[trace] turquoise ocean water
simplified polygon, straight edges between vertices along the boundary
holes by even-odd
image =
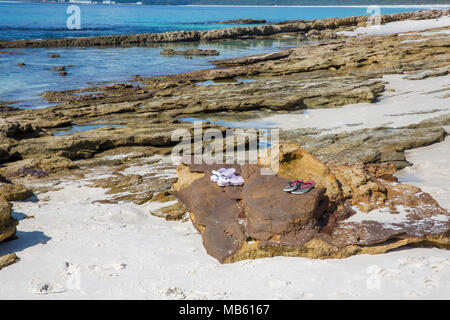
[[[69,16],[66,11],[69,4],[52,4],[0,3],[0,40],[57,38],[172,31],[181,30],[198,30],[222,28],[233,26],[215,23],[218,21],[245,18],[265,19],[271,22],[294,19],[312,19],[361,15],[367,13],[367,8],[359,7],[201,7],[175,6],[115,5],[86,5],[78,4],[81,10],[81,30],[67,30],[65,21]],[[170,57],[160,55],[161,46],[149,47],[109,48],[45,48],[9,49],[0,51],[22,52],[22,55],[14,55],[0,54],[0,101],[19,101],[12,105],[27,108],[43,107],[49,105],[38,97],[43,91],[73,89],[103,83],[110,83],[127,81],[135,75],[147,76],[194,71],[198,69],[212,67],[211,60],[217,57],[197,57],[189,59],[180,56]],[[165,45],[172,47],[216,49],[220,51],[220,59],[277,51],[288,46],[298,45],[297,39],[272,41],[264,40],[232,41],[212,43],[181,43]],[[63,78],[49,68],[61,65],[73,65],[67,68],[68,75]],[[417,8],[381,8],[381,14],[418,10]],[[49,53],[58,53],[62,57],[55,59],[49,58]],[[24,67],[17,66],[17,62],[26,62]]]

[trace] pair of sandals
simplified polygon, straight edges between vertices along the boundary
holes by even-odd
[[[315,182],[312,180],[306,181],[299,179],[296,180],[288,183],[288,186],[283,189],[283,191],[298,195],[300,194],[304,194],[308,192],[315,187]]]
[[[237,175],[234,168],[221,168],[217,170],[218,171],[213,170],[210,179],[218,185],[222,187],[231,186],[240,186],[244,184],[244,182],[243,178],[239,175]]]

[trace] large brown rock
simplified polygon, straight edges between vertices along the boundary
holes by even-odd
[[[174,187],[174,193],[191,212],[191,218],[194,224],[202,233],[204,246],[208,253],[220,261],[225,262],[241,247],[248,237],[260,240],[268,240],[278,236],[283,241],[314,229],[325,207],[321,205],[325,189],[319,188],[312,191],[304,196],[296,196],[285,192],[281,190],[286,184],[286,180],[276,176],[261,175],[259,166],[254,165],[234,166],[244,179],[244,186],[238,186],[222,188],[210,180],[211,171],[220,167],[222,165],[194,165],[186,166],[182,164],[179,168],[179,172],[183,172],[188,176],[193,173],[193,177],[180,177],[180,181]]]
[[[325,200],[323,196],[326,189],[320,188],[314,189],[305,195],[299,196],[293,195],[281,190],[287,185],[287,180],[277,176],[260,175],[258,170],[255,172],[243,187],[242,196],[243,199],[242,204],[247,217],[247,232],[250,237],[259,240],[268,240],[277,235],[282,235],[283,237],[292,232],[314,229],[318,220],[324,212],[324,208],[320,202]]]
[[[280,170],[277,175],[261,175],[261,166],[256,165],[180,164],[177,170],[178,180],[174,186],[174,194],[190,212],[192,223],[201,232],[206,252],[221,262],[234,262],[240,260],[276,256],[300,256],[312,258],[342,258],[357,254],[376,254],[407,245],[431,245],[442,248],[450,248],[450,215],[428,194],[413,186],[395,182],[391,174],[394,167],[386,165],[378,167],[365,165],[328,167],[303,149],[293,144],[282,144],[279,149]],[[244,177],[244,186],[222,188],[210,181],[211,170],[232,166]],[[289,179],[298,178],[315,179],[319,187],[302,196],[294,195],[281,191],[287,181],[284,177]],[[270,160],[270,156],[260,155],[260,164],[267,167]],[[358,218],[352,218],[356,213]]]

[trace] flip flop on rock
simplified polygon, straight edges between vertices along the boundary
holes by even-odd
[[[219,179],[217,182],[218,185],[222,187],[229,186],[239,186],[244,184],[244,181],[242,177],[234,174],[232,176],[226,177],[223,176],[219,178]]]
[[[296,189],[290,193],[292,194],[299,195],[301,194],[304,194],[308,192],[315,187],[315,182],[311,180],[307,181],[302,183],[298,185],[297,189]]]
[[[235,172],[235,170],[236,169],[232,168],[225,169],[227,168],[221,168],[216,171],[214,170],[212,170],[212,174],[215,176],[219,177],[223,176],[228,177],[232,176]]]
[[[283,189],[284,190],[282,191],[289,192],[296,190],[301,183],[303,183],[303,181],[302,179],[298,179],[294,181],[288,183],[288,186]]]
[[[210,178],[212,182],[218,182],[218,180],[222,177],[230,177],[235,173],[235,169],[233,168],[229,168],[227,169],[225,168],[221,168],[217,170],[218,171],[212,170],[212,174]]]

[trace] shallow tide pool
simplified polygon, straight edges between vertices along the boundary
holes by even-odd
[[[25,54],[0,54],[0,102],[11,101],[18,101],[10,106],[25,108],[36,108],[50,106],[39,95],[45,91],[53,91],[73,89],[112,83],[131,81],[134,75],[151,76],[189,72],[214,67],[212,60],[233,58],[250,55],[272,52],[300,44],[297,39],[283,39],[279,40],[248,40],[207,43],[184,43],[168,44],[164,46],[144,47],[128,47],[106,48],[93,47],[85,48],[26,48],[2,49],[0,51],[19,52]],[[181,49],[197,48],[218,50],[221,54],[217,57],[200,57],[187,58],[183,56],[169,56],[161,55],[160,51],[167,47]],[[49,70],[59,66],[65,66],[67,76],[61,76],[59,72]],[[51,58],[50,54],[59,54],[60,58]],[[24,62],[25,66],[17,66],[18,62]],[[238,80],[242,82],[247,80]]]

